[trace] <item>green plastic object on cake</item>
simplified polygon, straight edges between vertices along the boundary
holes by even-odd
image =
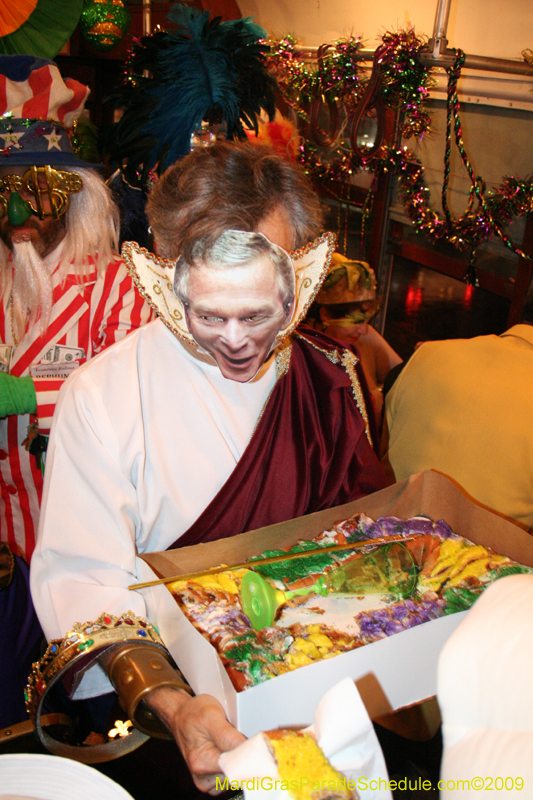
[[[313,584],[289,591],[280,590],[269,580],[251,570],[243,576],[240,592],[241,605],[253,628],[259,630],[272,625],[280,607],[293,597],[314,593],[322,596],[333,595],[355,595],[378,594],[406,598],[413,592],[417,584],[417,569],[411,554],[403,544],[394,543],[379,547],[331,570],[317,579]]]

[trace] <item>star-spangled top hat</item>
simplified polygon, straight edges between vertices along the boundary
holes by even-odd
[[[90,89],[69,77],[64,81],[57,66],[53,61],[28,55],[0,55],[0,166],[39,166],[52,165],[60,167],[88,167],[87,163],[75,156],[67,131],[81,114]]]

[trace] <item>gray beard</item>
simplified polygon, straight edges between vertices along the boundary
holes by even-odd
[[[39,336],[46,330],[51,316],[53,291],[52,278],[52,269],[57,263],[57,253],[54,259],[43,259],[38,253],[30,241],[24,241],[13,245],[13,257],[12,264],[14,271],[11,299],[13,316],[13,328],[16,339],[20,341],[24,336],[26,329],[32,334],[35,330]]]

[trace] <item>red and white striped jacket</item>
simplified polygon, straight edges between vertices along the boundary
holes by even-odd
[[[7,281],[0,311],[0,339],[3,344],[12,345],[10,373],[16,376],[30,375],[30,367],[40,364],[55,344],[84,349],[88,360],[149,320],[152,313],[136,290],[122,261],[117,257],[104,271],[94,272],[81,282],[72,274],[62,282],[56,281],[54,285],[52,314],[46,333],[39,335],[30,331],[15,345],[11,320],[11,284]],[[48,434],[58,394],[65,378],[34,378],[37,400],[37,415],[11,416],[0,420],[0,539],[7,542],[14,551],[29,560],[34,549],[42,491],[43,479],[35,458],[21,445],[28,435],[28,426],[36,421],[39,433]],[[68,514],[68,500],[64,510]]]

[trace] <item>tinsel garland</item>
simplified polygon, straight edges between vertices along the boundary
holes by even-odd
[[[507,177],[490,192],[486,192],[484,182],[474,172],[465,151],[459,114],[459,102],[456,89],[463,59],[460,52],[450,72],[445,163],[442,195],[443,217],[431,208],[422,164],[408,148],[385,148],[365,163],[365,168],[374,172],[374,182],[363,207],[362,229],[363,237],[371,211],[378,174],[392,170],[397,177],[404,206],[416,230],[435,240],[445,239],[460,249],[470,249],[471,257],[467,279],[477,284],[474,265],[476,250],[480,243],[495,235],[499,236],[509,249],[521,256],[528,257],[508,239],[503,230],[514,216],[521,216],[533,210],[533,184],[532,180]],[[309,122],[308,108],[316,98],[343,106],[348,123],[366,88],[368,71],[361,62],[362,40],[353,36],[320,48],[317,65],[310,69],[298,55],[296,40],[289,35],[279,40],[269,42],[270,52],[266,59],[269,71],[277,80],[281,94],[302,120]],[[404,139],[414,136],[419,139],[430,129],[431,119],[426,106],[433,80],[430,69],[420,64],[419,53],[427,40],[410,29],[385,33],[380,39],[380,92],[384,103],[402,116],[401,134]],[[359,171],[362,165],[342,138],[332,147],[320,148],[308,141],[301,143],[299,158],[310,178],[343,205],[349,206],[348,190],[337,192],[333,185],[340,183],[348,187],[351,176]],[[468,206],[464,215],[453,219],[447,203],[452,135],[471,181]],[[141,64],[132,70],[133,60],[131,56],[126,68],[126,77],[132,87],[143,83]],[[529,50],[522,53],[523,59],[533,64],[533,53]],[[153,37],[154,41],[165,33],[159,31]]]
[[[519,217],[533,211],[533,180],[507,177],[484,196],[484,203],[474,210],[471,203],[466,213],[460,217],[448,221],[431,208],[429,189],[425,186],[424,167],[408,147],[397,149],[389,147],[384,150],[380,156],[367,165],[377,176],[381,172],[392,171],[397,177],[401,197],[404,207],[416,230],[435,240],[445,239],[459,249],[465,250],[470,249],[473,255],[480,243],[497,234],[508,247],[519,255],[526,256],[521,250],[513,245],[503,232],[503,228],[515,217]],[[346,198],[337,197],[330,187],[332,183],[346,181],[362,166],[345,153],[328,163],[324,162],[316,147],[306,142],[301,145],[299,159],[312,181],[326,187],[331,195],[345,204]],[[373,193],[371,188],[363,212],[363,229],[370,211]],[[466,277],[473,283],[477,283],[472,264]]]
[[[463,141],[457,85],[465,55],[459,50],[449,76],[447,113],[446,142],[442,196],[443,218],[431,208],[422,164],[406,146],[401,149],[384,148],[364,165],[377,175],[381,172],[390,170],[396,173],[404,206],[416,230],[434,239],[445,239],[460,249],[470,249],[470,264],[464,279],[478,286],[475,268],[476,251],[479,244],[494,235],[498,236],[510,250],[522,257],[530,258],[506,236],[503,228],[515,216],[521,216],[533,210],[533,182],[512,177],[504,178],[503,183],[487,193],[484,181],[476,175],[466,153]],[[390,105],[403,110],[410,119],[407,129],[403,129],[404,139],[410,134],[420,135],[429,128],[430,119],[423,105],[428,95],[428,77],[417,61],[416,55],[420,40],[410,31],[383,35],[382,55],[381,92]],[[361,162],[353,153],[339,145],[326,153],[308,142],[304,142],[300,149],[300,159],[311,179],[326,188],[331,196],[336,196],[331,187],[334,182],[349,182],[351,176],[361,168]],[[447,196],[451,167],[451,151],[453,137],[471,182],[467,211],[455,220],[452,216],[447,201]],[[369,193],[363,209],[362,230],[363,239],[368,217],[371,213],[375,182]],[[419,103],[413,100],[417,92],[417,80],[422,82],[418,88],[420,96]],[[347,198],[337,197],[340,203],[345,203]]]
[[[308,123],[309,117],[304,107],[317,97],[322,97],[324,101],[336,101],[342,105],[350,118],[364,92],[366,83],[365,70],[360,58],[360,52],[363,46],[360,38],[350,37],[323,48],[316,68],[310,68],[298,57],[296,40],[290,35],[278,40],[269,42],[271,52],[267,59],[268,70],[276,77],[281,94],[298,115]],[[384,34],[381,39],[383,51],[381,59],[381,94],[386,105],[403,113],[402,135],[405,139],[413,135],[420,139],[429,128],[431,120],[426,108],[430,88],[434,82],[429,68],[423,66],[417,57],[420,50],[426,43],[426,38],[416,34],[413,29]]]
[[[308,105],[319,95],[326,101],[338,101],[347,109],[353,109],[362,95],[364,88],[361,77],[361,66],[358,56],[363,44],[359,38],[350,37],[345,40],[340,40],[324,48],[315,68],[309,69],[297,54],[297,42],[292,36],[288,35],[279,41],[269,41],[270,53],[266,60],[267,67],[277,80],[279,90],[285,99],[301,118],[309,122],[309,117],[303,106]]]
[[[446,147],[444,165],[444,175],[442,191],[442,205],[445,219],[443,225],[444,237],[453,244],[462,245],[465,239],[460,235],[466,224],[469,232],[469,244],[471,252],[469,268],[464,279],[477,286],[478,282],[475,266],[476,250],[479,243],[493,235],[497,235],[507,247],[521,257],[531,258],[519,248],[513,244],[503,231],[503,225],[510,221],[510,217],[500,219],[495,216],[490,199],[486,194],[485,184],[481,177],[475,175],[465,149],[459,112],[460,105],[457,93],[457,84],[465,57],[461,50],[457,50],[455,63],[450,70],[448,86],[446,138]],[[452,126],[456,144],[463,164],[470,179],[470,187],[468,207],[464,215],[456,220],[452,218],[447,201],[447,195],[451,165],[451,152]],[[476,200],[479,207],[473,208]]]
[[[417,231],[425,234],[434,239],[444,239],[462,250],[471,249],[471,262],[465,278],[468,282],[478,285],[474,264],[477,246],[495,235],[499,237],[507,247],[521,257],[530,257],[514,245],[503,231],[504,226],[510,223],[513,217],[519,217],[533,211],[533,182],[528,179],[523,180],[513,176],[503,178],[502,183],[496,186],[489,192],[481,195],[483,199],[475,209],[471,202],[465,214],[457,218],[444,219],[429,206],[429,191],[425,185],[423,167],[410,150],[395,150],[390,148],[380,165],[381,169],[393,168],[398,178],[398,183],[404,206]]]
[[[398,177],[399,187],[406,210],[418,231],[425,233],[436,239],[446,239],[461,248],[476,247],[511,221],[513,216],[522,216],[533,210],[533,181],[511,177],[505,177],[502,182],[486,195],[484,205],[475,210],[471,208],[462,216],[448,222],[429,206],[429,191],[425,184],[423,166],[410,150],[389,148],[381,160],[378,168],[384,170],[392,169]]]
[[[382,43],[386,48],[382,61],[381,76],[381,89],[384,101],[389,107],[400,110],[403,114],[404,119],[401,130],[402,137],[406,139],[412,136],[420,139],[430,129],[431,119],[426,107],[430,89],[435,83],[429,68],[422,65],[417,55],[427,42],[426,38],[417,35],[413,28],[405,31],[387,32],[382,37]]]

